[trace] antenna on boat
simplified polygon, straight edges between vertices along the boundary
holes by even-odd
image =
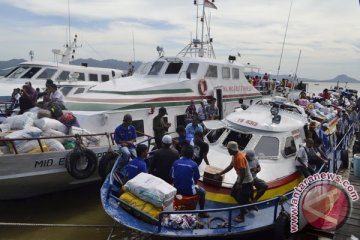
[[[286,40],[287,32],[290,18],[292,6],[293,4],[293,0],[289,0],[291,1],[288,17],[285,31],[282,47],[279,63],[279,66],[278,66],[276,79],[278,79],[280,69],[283,53]]]
[[[29,51],[30,61],[33,61],[34,57],[34,51],[32,50]]]
[[[71,42],[71,30],[70,25],[71,27],[70,20],[70,0],[68,0],[68,30],[69,34],[68,35],[69,39],[68,39],[69,41],[68,43],[70,46]]]
[[[178,55],[186,56],[188,55],[198,57],[204,57],[205,55],[209,58],[216,58],[212,44],[213,40],[210,36],[210,24],[207,19],[205,12],[205,8],[217,9],[214,3],[213,4],[214,0],[203,0],[202,4],[198,2],[200,0],[194,0],[194,4],[196,7],[196,32],[195,39],[192,39],[189,44],[178,53]],[[201,39],[198,38],[199,26],[198,21],[202,22],[201,23]],[[202,6],[202,16],[199,17],[199,6]],[[205,36],[205,31],[207,32],[206,37]],[[204,28],[206,23],[206,29]]]
[[[301,55],[301,50],[300,50],[297,62],[295,73],[294,77],[294,81],[297,80],[298,82],[297,73],[299,62]]]

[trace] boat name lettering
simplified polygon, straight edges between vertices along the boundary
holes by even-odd
[[[249,125],[253,126],[257,126],[259,124],[256,122],[251,120],[247,120],[240,118],[237,120],[237,122],[242,123],[244,122]]]
[[[41,167],[48,167],[53,165],[54,161],[53,159],[45,159],[47,160],[43,160],[35,161],[35,165],[34,168]]]
[[[59,159],[59,166],[61,166],[65,165],[65,158],[63,157]]]
[[[224,92],[249,92],[251,91],[251,87],[247,86],[238,85],[234,86],[224,86],[223,89]]]

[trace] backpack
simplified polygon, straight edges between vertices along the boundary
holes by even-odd
[[[76,117],[71,113],[69,112],[70,113],[66,113],[61,116],[58,120],[66,126],[69,127],[73,126],[77,121]]]
[[[48,109],[51,113],[52,118],[57,119],[59,119],[62,115],[63,117],[63,112],[61,106],[55,103],[54,103],[50,105]]]

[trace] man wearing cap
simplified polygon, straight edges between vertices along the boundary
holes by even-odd
[[[261,171],[261,168],[258,160],[255,154],[255,151],[253,150],[247,150],[246,153],[246,158],[248,161],[248,162],[253,179],[253,185],[255,186],[256,190],[256,194],[253,198],[253,194],[251,194],[252,201],[255,202],[263,195],[268,188],[268,186],[264,180],[260,179],[257,177],[257,173]],[[257,208],[255,205],[255,210],[257,210]]]
[[[236,181],[233,186],[231,194],[240,205],[248,204],[253,190],[253,178],[251,174],[249,165],[246,158],[246,153],[239,151],[237,142],[233,141],[228,141],[227,148],[230,155],[233,156],[232,160],[229,166],[227,167],[219,173],[215,174],[218,176],[222,175],[228,172],[233,168],[234,168],[238,176]],[[244,222],[245,213],[245,209],[242,208],[239,215],[234,219],[237,222]]]
[[[154,155],[153,160],[153,162],[151,166],[151,170],[152,174],[162,179],[170,184],[172,183],[172,179],[170,175],[169,174],[172,166],[175,161],[175,160],[179,159],[179,153],[175,150],[169,147],[172,145],[172,137],[169,135],[164,135],[162,139],[162,145],[161,149],[157,150]]]
[[[137,136],[135,127],[132,124],[132,117],[130,114],[126,114],[123,119],[123,123],[116,128],[114,134],[114,139],[117,144],[118,144],[122,165],[125,166],[128,162],[131,156],[136,157],[136,152],[134,144]]]
[[[182,149],[182,157],[174,162],[171,169],[171,175],[173,179],[174,186],[177,190],[177,193],[183,195],[188,196],[199,195],[200,199],[199,200],[199,205],[201,210],[203,210],[205,206],[205,190],[196,184],[200,177],[198,166],[192,159],[194,152],[192,145],[185,145]],[[209,215],[205,212],[199,214],[199,217],[202,218],[209,217]]]
[[[159,150],[161,147],[162,137],[163,137],[168,130],[168,129],[171,125],[171,123],[166,122],[164,118],[165,115],[167,115],[167,111],[165,107],[161,107],[160,106],[158,115],[153,119],[153,127],[155,140],[156,146]]]

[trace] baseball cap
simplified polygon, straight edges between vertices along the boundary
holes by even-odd
[[[159,113],[164,113],[166,116],[168,114],[166,108],[164,107],[160,107],[159,109]]]
[[[172,144],[172,137],[169,135],[164,135],[162,139],[162,143],[167,144]]]
[[[237,143],[233,141],[229,141],[227,145],[227,148],[233,151],[238,151],[238,144]]]
[[[327,123],[322,124],[323,127],[329,128],[329,124]]]

